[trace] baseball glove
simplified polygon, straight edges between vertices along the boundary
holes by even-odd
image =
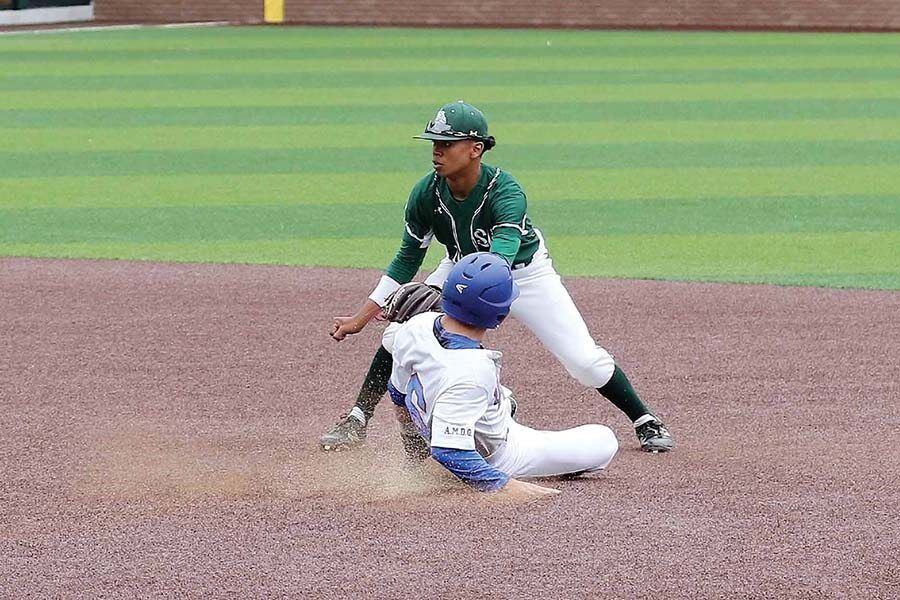
[[[441,301],[441,294],[440,290],[424,283],[416,282],[410,282],[400,286],[388,299],[382,311],[384,318],[390,321],[402,323],[419,314],[440,309]]]

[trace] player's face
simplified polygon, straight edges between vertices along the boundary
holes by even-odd
[[[474,165],[478,165],[483,145],[473,140],[462,140],[458,141],[433,141],[432,159],[434,170],[443,177],[451,177],[463,173]]]

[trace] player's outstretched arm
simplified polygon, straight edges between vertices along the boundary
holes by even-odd
[[[375,317],[381,312],[382,307],[369,298],[363,305],[354,316],[346,317],[334,317],[330,334],[332,338],[338,341],[342,340],[348,335],[354,334],[360,331]]]
[[[432,457],[445,468],[471,488],[477,491],[488,500],[507,503],[522,503],[537,500],[558,494],[558,490],[514,479],[492,467],[474,450],[467,451],[447,448],[432,447]]]

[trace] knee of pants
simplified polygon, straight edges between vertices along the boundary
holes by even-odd
[[[589,447],[593,453],[591,462],[595,465],[594,469],[603,469],[607,467],[617,452],[619,447],[617,439],[614,432],[607,426],[596,424],[592,424],[583,426],[588,430],[585,433],[590,436],[590,442]]]
[[[595,345],[590,351],[564,358],[562,362],[569,373],[573,377],[583,385],[594,388],[601,387],[608,383],[613,374],[615,367],[615,362],[612,356],[604,349]]]

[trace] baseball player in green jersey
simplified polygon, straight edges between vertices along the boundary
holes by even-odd
[[[510,315],[525,324],[578,382],[596,389],[630,418],[643,451],[664,452],[674,448],[674,441],[664,424],[647,408],[610,354],[593,340],[584,321],[553,266],[541,233],[534,228],[527,214],[526,195],[511,174],[482,162],[483,154],[496,145],[482,111],[461,101],[444,105],[417,138],[432,141],[432,171],[414,185],[405,208],[405,228],[400,249],[375,288],[354,316],[334,318],[330,335],[337,341],[357,332],[380,313],[390,295],[418,272],[430,244],[435,239],[446,247],[446,256],[425,282],[440,288],[457,260],[473,252],[492,252],[504,258],[510,265],[520,293],[510,308]],[[354,407],[320,439],[323,450],[341,450],[364,443],[367,423],[386,390],[392,367],[392,356],[381,346],[375,355]]]

